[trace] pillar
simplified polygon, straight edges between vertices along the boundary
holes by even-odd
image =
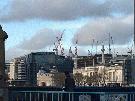
[[[5,72],[5,39],[9,38],[8,37],[7,33],[4,31],[3,30],[0,24],[0,101],[7,101],[8,95],[7,97],[7,92],[5,80],[6,79]]]

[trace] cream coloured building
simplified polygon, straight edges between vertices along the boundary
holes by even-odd
[[[40,70],[39,71],[37,74],[37,85],[39,86],[43,86],[43,84],[44,82],[44,86],[53,86],[53,79],[52,78],[53,74],[51,73],[45,73],[44,71]]]
[[[9,72],[9,76],[10,80],[26,80],[27,79],[26,74],[26,68],[24,60],[20,58],[16,58],[11,61],[13,62],[10,62],[10,64],[9,68],[10,68]]]
[[[17,72],[16,68],[17,70],[16,64],[16,60],[15,59],[11,62],[10,63],[9,76],[10,80],[14,80],[17,79],[17,73],[16,70]]]
[[[91,76],[92,75],[96,72],[102,74],[104,73],[105,74],[101,76],[105,76],[101,78],[105,78],[105,83],[106,85],[110,83],[117,83],[121,85],[124,81],[123,80],[123,70],[122,66],[120,66],[116,65],[107,67],[107,66],[100,65],[100,66],[91,67],[87,67],[79,69],[75,69],[73,70],[73,74],[77,73],[81,73],[85,76],[88,75],[86,76]],[[103,83],[103,82],[102,80],[99,84],[99,85]]]
[[[124,84],[123,76],[124,78],[123,70],[122,66],[114,65],[116,66],[105,67],[107,68],[107,72],[108,80],[107,78],[106,83],[119,83],[121,85],[123,82]]]

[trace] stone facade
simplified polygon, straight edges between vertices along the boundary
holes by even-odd
[[[6,94],[7,96],[6,89],[4,89],[5,85],[5,82],[4,82],[6,78],[5,73],[5,39],[9,38],[8,37],[7,33],[4,31],[3,30],[0,24],[0,101],[7,101],[7,98]]]

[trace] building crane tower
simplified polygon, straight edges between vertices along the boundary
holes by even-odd
[[[64,34],[65,28],[62,33],[58,36],[56,38],[56,42],[54,44],[55,48],[52,50],[55,51],[56,55],[60,54],[59,53],[59,48],[62,56],[63,54],[64,56],[64,48],[62,46],[62,39]]]
[[[97,48],[99,44],[103,43],[102,44],[104,43],[102,42],[106,42],[108,39],[108,45],[109,49],[108,47],[108,53],[111,54],[111,44],[113,44],[112,41],[113,40],[111,34],[109,32],[108,35],[110,37],[103,39],[105,40],[102,40],[98,41],[100,40],[97,41],[93,39],[92,42],[92,47],[91,54],[93,54],[94,43],[96,46],[96,55],[97,53],[97,49],[99,48]]]
[[[93,51],[94,47],[95,39],[92,39],[92,44],[91,55],[93,55]]]
[[[77,48],[78,42],[78,38],[76,41],[75,52],[75,56],[78,56],[78,46]]]
[[[77,48],[78,43],[78,39],[77,37],[75,44],[76,42],[75,50],[74,63],[74,68],[77,68],[77,64],[78,54],[78,46]]]
[[[69,57],[72,58],[73,58],[73,54],[74,55],[72,51],[72,48],[70,46],[69,51]]]
[[[91,53],[89,49],[88,52],[88,56],[91,56]]]
[[[109,35],[109,54],[111,54],[111,45],[112,35],[111,37],[110,33],[108,33]]]
[[[58,55],[58,47],[57,43],[54,43],[55,48],[52,50],[55,51],[55,54]]]
[[[97,53],[97,52],[99,41],[97,41],[96,44],[96,55]]]

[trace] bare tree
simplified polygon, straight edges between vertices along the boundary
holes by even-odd
[[[75,73],[74,75],[74,79],[77,86],[79,86],[83,84],[83,74],[81,73]]]
[[[99,72],[94,72],[94,74],[92,76],[93,80],[92,78],[93,82],[92,80],[93,84],[93,85],[98,86],[99,86],[100,81],[101,83],[102,78],[102,74],[98,73]]]
[[[86,84],[90,86],[92,85],[93,81],[93,77],[91,76],[84,76],[84,85],[86,85]]]
[[[106,85],[106,81],[109,77],[108,76],[107,69],[104,67],[101,71],[100,73],[102,78],[101,83],[105,86]]]
[[[63,87],[65,84],[65,74],[63,73],[54,73],[52,77],[54,85],[57,87]]]

